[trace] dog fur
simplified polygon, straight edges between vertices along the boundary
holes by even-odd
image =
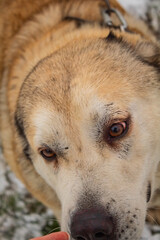
[[[160,185],[160,171],[158,167],[160,156],[160,107],[160,49],[154,37],[145,24],[128,15],[116,1],[112,0],[111,5],[121,11],[128,23],[130,32],[122,32],[104,27],[100,24],[102,20],[100,9],[105,6],[105,2],[100,0],[46,0],[40,1],[22,0],[10,1],[2,0],[0,4],[0,83],[1,87],[0,104],[0,128],[3,153],[11,168],[34,196],[53,210],[60,222],[63,230],[70,232],[70,222],[77,209],[92,208],[98,205],[103,206],[107,214],[114,215],[116,220],[116,228],[114,239],[139,239],[142,231],[147,209],[150,223],[154,220],[160,224],[160,195],[158,189]],[[112,122],[128,119],[130,128],[124,137],[111,143],[104,139],[104,132]],[[58,160],[53,163],[46,162],[36,150],[45,143],[58,154]],[[147,190],[151,184],[152,201],[147,205],[146,201]],[[86,22],[67,18],[69,16],[87,20]]]

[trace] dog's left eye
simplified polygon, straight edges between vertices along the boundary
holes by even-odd
[[[123,136],[127,129],[127,123],[125,122],[117,122],[119,123],[115,123],[112,125],[111,126],[109,129],[109,137],[114,138],[120,137]]]
[[[42,157],[48,161],[52,161],[56,159],[57,156],[54,151],[49,148],[41,148],[38,150]]]

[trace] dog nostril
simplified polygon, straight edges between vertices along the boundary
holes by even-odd
[[[77,235],[76,240],[86,240],[86,238],[82,236],[78,236]]]
[[[73,239],[78,240],[102,240],[113,239],[113,237],[115,229],[115,224],[112,218],[111,217],[106,215],[105,212],[100,209],[85,209],[80,211],[73,215],[70,228],[71,230],[71,235]]]
[[[102,232],[97,232],[95,235],[95,239],[102,239],[106,237],[106,234]]]

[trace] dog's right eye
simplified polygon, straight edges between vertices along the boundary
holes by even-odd
[[[54,151],[49,148],[42,148],[38,149],[38,150],[42,157],[48,161],[52,161],[56,159],[57,157],[57,156]]]
[[[120,139],[126,135],[127,133],[128,132],[130,119],[129,118],[124,121],[118,121],[114,123],[105,129],[104,133],[104,137],[105,141],[106,141],[110,144],[114,143],[115,141]]]
[[[114,124],[110,127],[109,132],[109,134],[111,138],[116,138],[122,136],[125,131],[127,127],[127,126],[126,122],[119,122]]]

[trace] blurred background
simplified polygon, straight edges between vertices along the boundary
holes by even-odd
[[[3,158],[1,148],[0,149],[0,240],[28,240],[31,238],[43,235],[48,234],[55,231],[59,231],[60,229],[56,220],[54,217],[53,212],[45,207],[39,202],[32,197],[27,191],[23,185],[15,176],[10,170]],[[149,26],[158,39],[160,39],[160,0],[118,0],[122,5],[125,9],[138,18],[142,18]],[[143,240],[160,240],[160,227],[154,226],[150,226],[146,225],[144,229]]]

